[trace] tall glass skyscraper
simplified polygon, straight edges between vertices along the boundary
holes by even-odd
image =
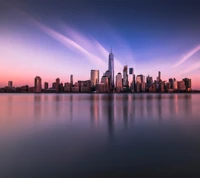
[[[112,52],[112,49],[110,55],[109,53],[109,58],[108,69],[111,73],[111,77],[110,81],[111,83],[111,87],[114,88],[114,56]]]

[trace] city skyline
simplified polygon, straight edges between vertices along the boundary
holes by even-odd
[[[38,75],[49,83],[53,83],[54,79],[58,77],[64,82],[69,82],[69,76],[73,73],[74,81],[90,79],[90,69],[99,70],[100,77],[107,70],[108,56],[111,46],[115,54],[115,69],[114,80],[118,72],[122,72],[125,65],[134,68],[134,74],[151,75],[155,80],[157,76],[157,71],[162,71],[162,79],[167,80],[174,77],[178,80],[188,77],[192,79],[193,83],[193,89],[200,89],[199,66],[198,62],[200,51],[198,14],[200,13],[194,3],[180,3],[169,1],[164,4],[158,1],[147,2],[145,3],[126,1],[124,4],[122,1],[84,1],[84,3],[80,1],[53,1],[48,2],[42,1],[38,2],[37,7],[34,1],[29,0],[25,1],[21,0],[18,1],[10,0],[0,2],[0,20],[3,22],[0,29],[0,59],[1,63],[0,70],[0,87],[6,86],[11,79],[16,87],[24,84],[33,85],[32,78]],[[54,6],[61,11],[52,10]],[[156,2],[159,8],[153,7]]]
[[[60,78],[56,78],[50,87],[49,83],[45,81],[42,88],[42,79],[40,76],[36,76],[34,80],[34,86],[29,86],[26,84],[22,86],[18,87],[13,87],[13,81],[8,81],[8,85],[4,88],[0,88],[0,92],[9,92],[32,93],[39,93],[43,92],[48,93],[71,93],[69,92],[76,93],[89,93],[93,92],[104,93],[111,93],[130,92],[134,93],[147,92],[158,92],[162,93],[171,92],[192,92],[192,80],[188,78],[185,78],[178,82],[175,77],[167,80],[162,80],[161,71],[158,71],[158,76],[154,81],[152,76],[146,76],[142,74],[135,75],[133,67],[128,68],[128,65],[125,65],[122,74],[118,72],[115,77],[116,78],[114,81],[114,72],[115,74],[114,65],[115,61],[114,59],[114,55],[111,48],[111,51],[108,56],[108,67],[101,77],[98,70],[91,69],[90,76],[90,80],[79,80],[74,82],[72,73],[70,76],[70,82],[61,82]]]

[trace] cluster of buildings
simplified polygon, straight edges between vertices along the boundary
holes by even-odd
[[[126,65],[123,69],[123,73],[117,73],[115,77],[114,68],[114,56],[111,50],[109,55],[108,68],[105,72],[101,78],[100,77],[99,70],[91,70],[90,75],[90,80],[74,82],[73,79],[73,75],[70,75],[70,82],[65,83],[61,83],[59,77],[53,82],[51,87],[47,82],[44,82],[44,86],[42,89],[42,80],[40,76],[36,76],[34,80],[34,87],[30,87],[27,85],[20,87],[15,88],[12,81],[8,81],[8,86],[0,89],[0,92],[9,92],[32,93],[42,93],[40,92],[49,93],[70,93],[68,92],[77,93],[92,93],[90,92],[97,93],[105,93],[136,92],[138,93],[143,92],[191,92],[191,79],[187,78],[182,79],[182,81],[178,81],[174,78],[171,78],[167,81],[163,81],[161,78],[161,73],[159,70],[158,75],[156,81],[150,76],[145,77],[145,76],[141,74],[136,76],[134,73],[134,69],[130,68]],[[128,79],[131,78],[131,81]]]

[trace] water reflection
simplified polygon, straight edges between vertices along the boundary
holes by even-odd
[[[41,103],[42,101],[42,96],[40,95],[34,95],[34,115],[35,119],[41,119],[41,112],[43,104],[42,106],[43,103]]]
[[[2,171],[11,177],[27,177],[27,170],[31,170],[32,177],[49,177],[53,172],[56,178],[58,172],[62,172],[65,177],[82,177],[84,172],[85,177],[95,177],[107,174],[111,177],[116,177],[117,173],[121,173],[121,177],[127,177],[127,173],[145,172],[145,168],[148,176],[149,169],[156,171],[159,169],[166,173],[173,168],[178,167],[182,170],[189,168],[188,170],[199,169],[200,158],[199,149],[200,148],[199,129],[200,124],[199,117],[200,95],[186,94],[57,94],[32,94],[27,95],[2,95],[0,102],[0,122],[0,155],[4,155],[0,162],[0,171],[2,176]],[[7,123],[2,122],[3,118]],[[24,176],[21,176],[21,171]]]
[[[114,125],[114,95],[111,95],[107,94],[109,95],[104,95],[104,97],[102,97],[104,101],[103,104],[104,105],[103,108],[102,112],[104,113],[104,117],[106,118],[108,126],[108,131],[110,139],[111,138],[113,137]]]
[[[99,121],[99,106],[100,108],[99,104],[100,102],[99,95],[91,95],[90,109],[91,117],[91,121],[92,125],[97,126]]]
[[[126,93],[124,96],[123,94],[122,102],[123,100],[121,108],[122,106],[123,109],[123,114],[124,126],[125,130],[128,126],[128,124],[129,116],[128,118],[129,114],[128,110],[129,112],[128,108],[129,110],[128,105],[128,101],[129,103],[128,99],[128,95]]]

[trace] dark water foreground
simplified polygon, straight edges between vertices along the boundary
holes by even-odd
[[[48,94],[41,95],[23,94],[0,94],[0,178],[28,178],[65,177],[69,178],[80,177],[92,177],[94,178],[111,177],[200,177],[200,94],[120,94],[116,95],[96,94]]]

